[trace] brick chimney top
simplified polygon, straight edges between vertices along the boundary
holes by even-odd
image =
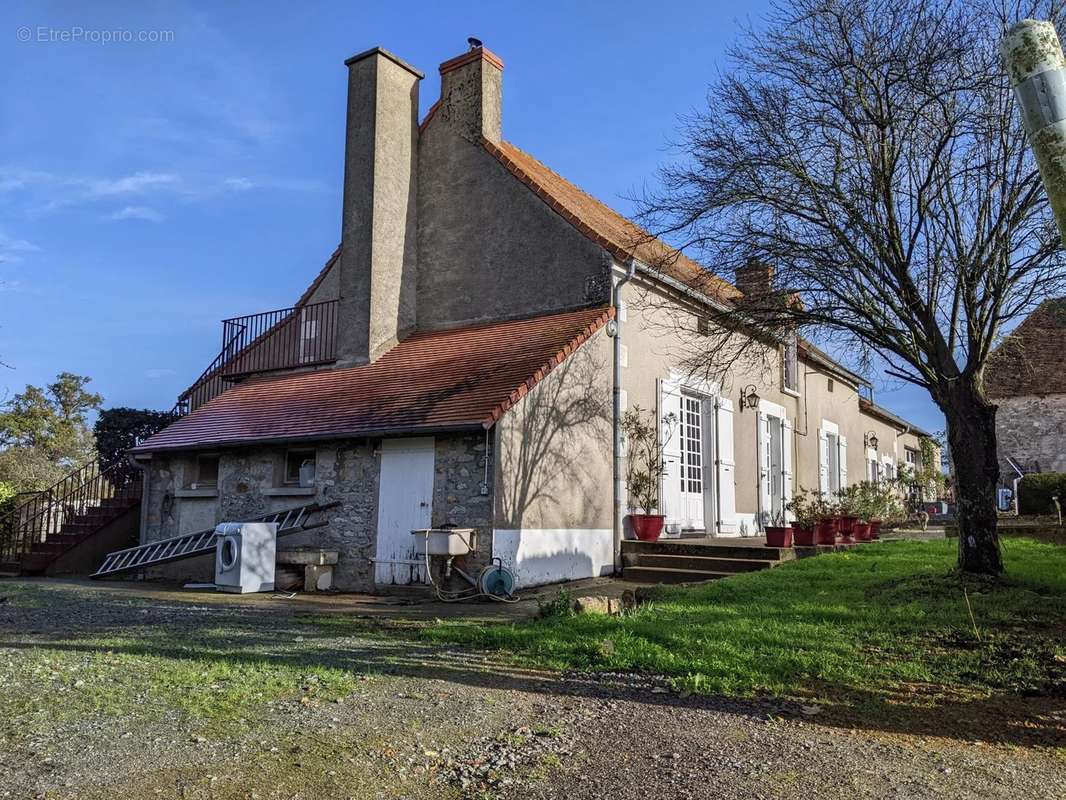
[[[736,287],[749,299],[765,298],[771,294],[774,274],[773,267],[762,261],[755,259],[749,259],[745,264],[736,270]]]
[[[439,68],[439,73],[443,75],[473,62],[484,60],[502,72],[504,65],[502,60],[494,53],[481,45],[473,46],[468,52],[467,52],[443,62]]]

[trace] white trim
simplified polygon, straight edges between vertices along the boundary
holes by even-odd
[[[839,436],[839,426],[834,422],[827,420],[823,418],[821,426],[823,430],[829,433]]]
[[[770,416],[774,416],[783,419],[787,418],[786,410],[782,405],[760,398],[758,410]]]
[[[679,389],[713,398],[721,394],[719,383],[691,375],[688,372],[672,368],[667,379],[672,384],[676,385]]]
[[[517,588],[608,575],[614,572],[613,532],[611,528],[596,529],[498,529],[494,531],[492,541],[492,557],[500,559],[503,566],[514,573]]]

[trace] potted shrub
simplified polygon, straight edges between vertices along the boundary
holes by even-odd
[[[816,512],[818,521],[817,532],[817,543],[821,545],[835,545],[838,528],[838,516],[839,510],[837,505],[823,498],[819,498],[816,507]]]
[[[845,488],[838,493],[838,529],[843,543],[854,543],[854,527],[859,520],[859,504],[857,490],[858,486],[854,485]]]
[[[786,516],[784,512],[780,512],[772,515],[770,522],[765,528],[766,546],[770,547],[785,548],[792,546],[793,530],[788,524]]]
[[[660,501],[659,492],[661,479],[665,471],[663,451],[676,423],[676,416],[672,414],[662,418],[668,429],[666,436],[660,437],[654,417],[645,414],[639,406],[635,406],[622,416],[621,429],[626,438],[627,448],[627,482],[631,502],[629,518],[632,529],[637,538],[646,541],[657,541],[662,532],[665,516],[659,513]]]
[[[816,534],[818,519],[815,508],[815,501],[813,497],[807,498],[811,493],[801,489],[787,506],[793,517],[792,528],[794,545],[799,546],[813,546],[816,542]]]

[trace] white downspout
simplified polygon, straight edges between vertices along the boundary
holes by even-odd
[[[612,474],[613,484],[613,551],[615,572],[621,571],[621,546],[623,529],[624,495],[622,482],[623,468],[623,449],[621,425],[622,359],[621,361],[622,332],[620,308],[622,287],[635,277],[636,261],[632,258],[628,261],[626,274],[614,284],[612,292],[612,305],[614,312],[613,327],[609,324],[608,331],[613,337],[613,384],[612,388],[613,464]]]

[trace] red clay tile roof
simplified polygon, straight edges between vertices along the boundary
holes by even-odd
[[[658,269],[664,274],[720,301],[729,301],[741,297],[741,293],[729,283],[715,276],[694,261],[653,236],[622,215],[560,176],[535,158],[508,142],[495,143],[482,139],[483,147],[553,209],[580,231],[624,263],[632,256],[651,267]]]
[[[1054,394],[1066,394],[1066,297],[1046,300],[1012,331],[992,353],[985,375],[986,390],[990,398],[997,399],[1018,396],[1044,396]]]
[[[450,330],[414,333],[373,363],[363,366],[253,378],[241,382],[134,448],[135,453],[262,442],[305,440],[490,427],[509,408],[520,400],[532,387],[610,319],[612,310],[603,307]]]

